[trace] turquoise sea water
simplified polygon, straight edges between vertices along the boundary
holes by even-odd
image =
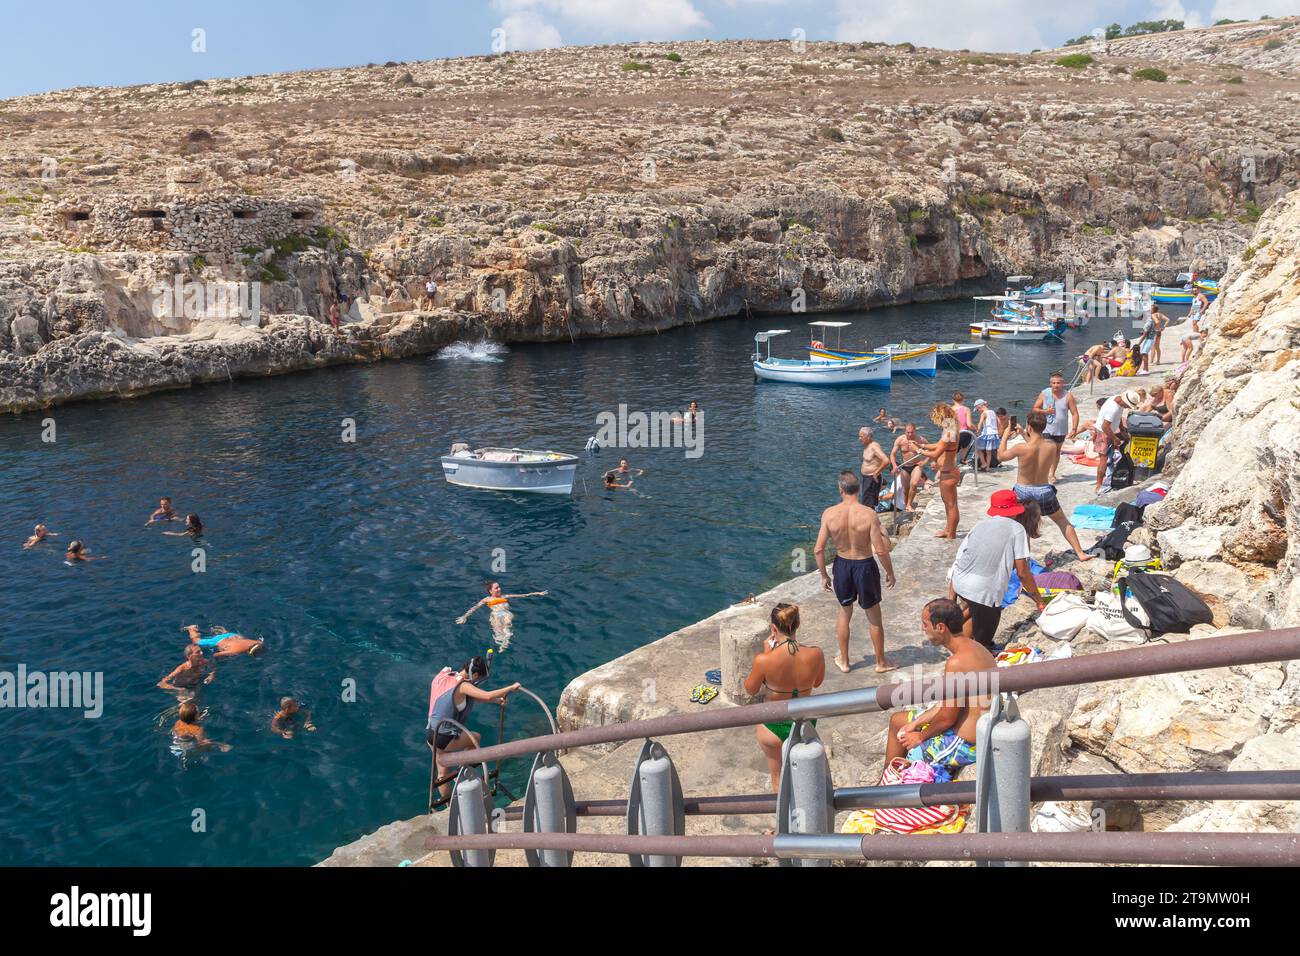
[[[53,410],[58,441],[42,444],[42,414],[0,419],[0,622],[0,669],[99,671],[106,700],[99,720],[66,710],[0,710],[0,844],[6,864],[308,864],[381,825],[423,811],[430,765],[423,730],[431,675],[493,645],[484,613],[457,627],[453,620],[481,597],[485,578],[499,578],[508,592],[549,589],[547,598],[515,602],[515,634],[487,686],[519,680],[552,703],[575,675],[791,576],[791,549],[812,549],[819,511],[835,500],[835,473],[858,460],[857,429],[886,404],[892,414],[924,422],[931,404],[954,390],[1025,412],[1048,375],[1118,326],[1113,321],[1045,343],[995,344],[971,370],[896,381],[892,389],[816,389],[754,382],[747,358],[754,332],[782,320],[729,319],[638,338],[515,347],[494,356],[434,357],[211,386],[124,402],[85,403]],[[599,477],[621,454],[609,449],[582,465],[572,498],[482,493],[445,485],[437,459],[455,441],[581,451],[602,410],[679,410],[692,398],[704,406],[704,455],[692,461],[679,448],[622,451],[646,472],[632,492],[604,493]],[[178,758],[169,746],[175,699],[154,684],[183,658],[181,625],[193,622],[266,638],[266,655],[224,663],[201,697],[208,734],[233,749]],[[969,301],[908,306],[848,316],[845,344],[968,339]],[[205,522],[206,572],[192,572],[191,542],[141,527],[163,493]],[[19,546],[38,520],[106,558],[70,568],[54,546],[23,552]],[[277,702],[286,693],[300,696],[320,730],[284,740],[269,728]],[[512,734],[541,731],[540,714],[521,698],[506,711]],[[801,356],[803,322],[787,319],[773,354]],[[479,711],[471,723],[493,738],[496,714]],[[356,420],[356,442],[341,441],[343,418]],[[356,702],[341,699],[348,681],[356,684]],[[521,762],[506,775],[517,784],[527,768]]]

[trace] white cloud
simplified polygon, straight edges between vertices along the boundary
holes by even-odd
[[[499,27],[503,31],[504,51],[536,50],[562,46],[562,39],[559,31],[536,12],[524,10],[504,17]]]
[[[1243,20],[1254,20],[1265,14],[1273,16],[1290,16],[1300,14],[1300,0],[1217,0],[1209,17],[1209,23],[1225,18]]]
[[[1179,0],[1162,0],[1156,3],[1152,11],[1152,19],[1170,19],[1183,21],[1186,28],[1190,29],[1205,26],[1206,24],[1198,10],[1187,10]]]
[[[709,26],[709,22],[691,0],[493,0],[494,8],[509,14],[530,13],[540,19],[543,14],[570,22],[579,29],[590,29],[603,34],[614,34],[631,39],[670,39]]]
[[[1056,46],[1061,41],[1054,24],[1046,39],[1037,26],[1045,20],[1056,21],[1056,16],[1045,13],[1040,0],[991,0],[976,7],[967,0],[931,0],[925,4],[865,3],[860,0],[837,0],[835,7],[836,23],[834,36],[837,40],[854,42],[870,40],[898,43],[907,41],[922,45],[947,49],[1000,50],[1023,50]],[[1075,15],[1081,5],[1075,4]]]

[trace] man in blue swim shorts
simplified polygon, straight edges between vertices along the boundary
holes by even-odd
[[[1084,552],[1076,531],[1062,511],[1055,486],[1048,481],[1059,454],[1055,445],[1044,436],[1047,414],[1040,410],[1030,411],[1027,417],[1028,433],[1024,442],[1009,448],[1009,432],[1003,435],[998,454],[998,461],[1005,462],[1015,460],[1017,464],[1017,479],[1013,489],[1020,503],[1032,501],[1038,505],[1041,514],[1054,522],[1080,561],[1087,561],[1093,557]]]
[[[244,654],[257,657],[264,649],[264,642],[259,639],[251,639],[222,628],[216,628],[214,635],[203,637],[197,625],[190,624],[181,628],[188,633],[192,644],[213,652],[214,659]]]
[[[883,619],[880,608],[881,592],[880,572],[875,562],[878,558],[885,571],[885,587],[892,588],[895,584],[889,543],[874,509],[859,502],[860,480],[853,471],[845,470],[840,473],[838,484],[842,502],[826,509],[822,514],[815,554],[824,589],[834,593],[840,606],[837,622],[838,655],[834,662],[844,674],[849,672],[849,635],[854,603],[863,608],[867,615],[878,673],[896,669],[885,656]],[[835,543],[834,582],[827,571],[825,550],[830,541]]]

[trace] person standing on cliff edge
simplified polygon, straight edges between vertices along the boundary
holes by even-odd
[[[866,613],[876,660],[875,671],[880,674],[897,668],[887,661],[885,653],[883,619],[880,606],[881,584],[876,558],[885,569],[885,587],[893,589],[895,582],[889,543],[875,511],[859,501],[860,482],[854,472],[845,469],[839,476],[840,503],[827,508],[822,515],[815,551],[816,562],[825,590],[833,592],[839,604],[836,632],[839,652],[834,662],[843,674],[850,672],[849,655],[850,626],[855,599]],[[835,543],[834,580],[827,573],[825,551],[829,541]]]
[[[884,469],[890,464],[890,460],[879,443],[874,440],[872,428],[864,426],[859,430],[859,439],[863,447],[861,464],[860,499],[861,503],[873,509],[878,505],[882,482],[881,475]]]

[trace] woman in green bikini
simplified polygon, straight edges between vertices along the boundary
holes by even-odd
[[[765,701],[778,701],[810,696],[813,689],[822,685],[825,674],[825,662],[822,650],[816,647],[801,647],[795,638],[800,624],[798,605],[780,602],[771,613],[769,635],[762,650],[755,656],[751,671],[745,681],[745,691],[753,698],[766,686]],[[757,741],[768,764],[773,791],[778,789],[780,776],[782,747],[792,728],[790,721],[760,725],[756,730]]]

